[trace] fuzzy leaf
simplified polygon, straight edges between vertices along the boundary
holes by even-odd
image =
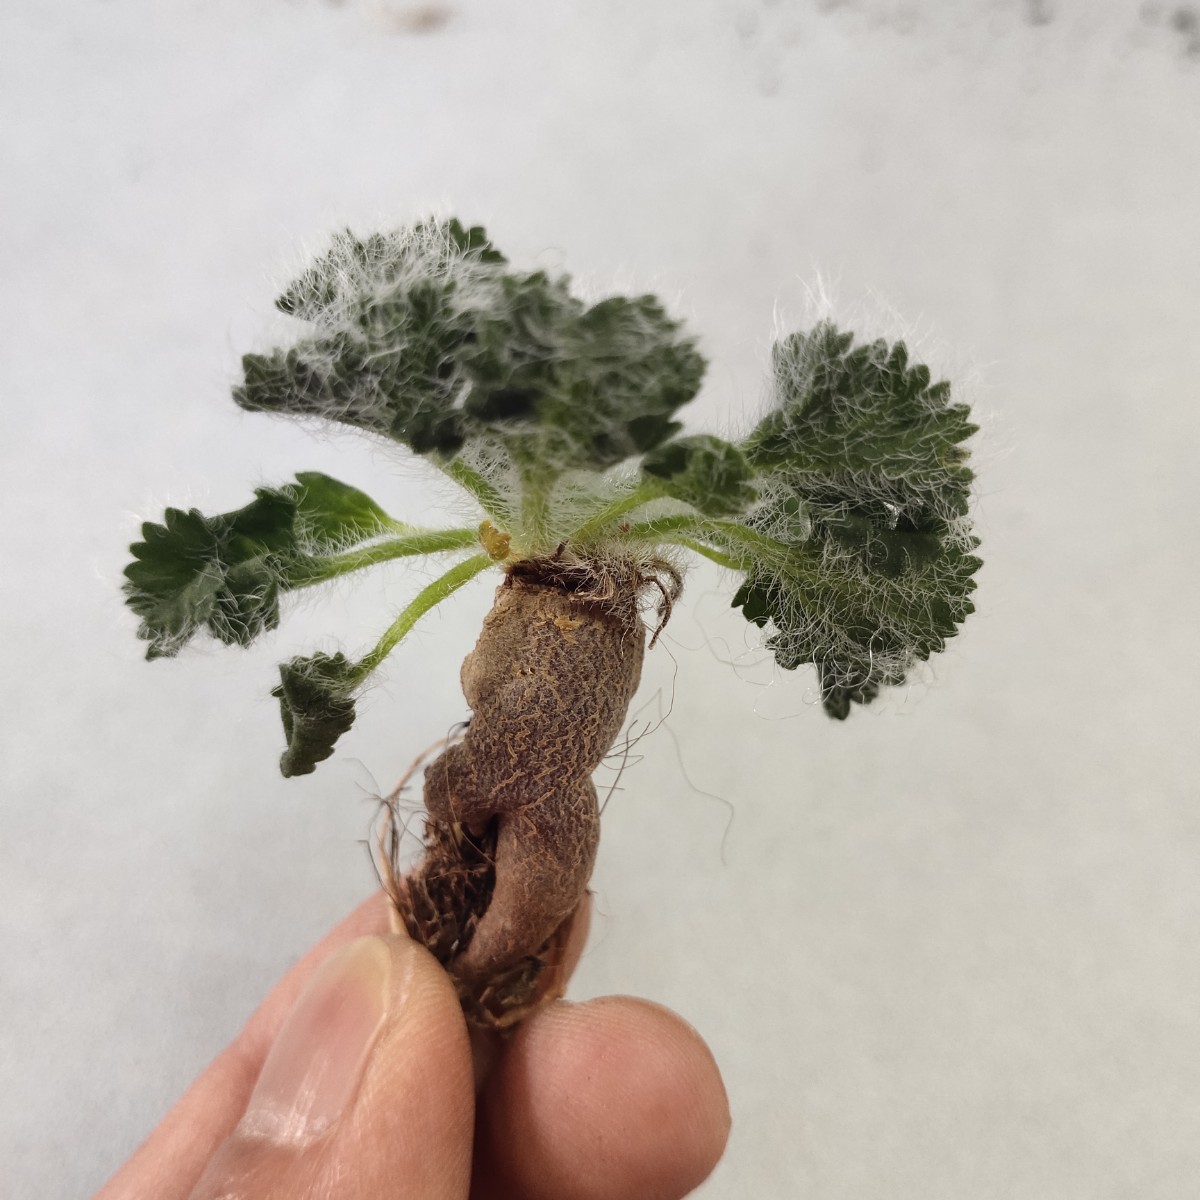
[[[125,568],[127,603],[142,619],[138,637],[148,641],[147,659],[174,655],[202,626],[224,643],[246,645],[258,635],[279,625],[279,592],[306,580],[322,557],[385,531],[387,516],[366,494],[319,473],[302,473],[295,483],[278,488],[260,488],[251,504],[233,512],[207,517],[198,510],[167,509],[163,524],[148,522],[142,526],[142,541],[131,546],[134,561]]]
[[[752,623],[774,629],[766,644],[782,668],[790,670],[808,662],[817,665],[825,711],[840,719],[848,715],[850,702],[867,703],[877,695],[880,686],[902,684],[912,664],[940,651],[974,607],[970,597],[979,560],[959,546],[946,547],[938,558],[900,575],[870,576],[859,561],[834,553],[826,546],[797,546],[773,559],[764,557],[753,565],[732,601]]]
[[[904,343],[854,345],[852,336],[827,323],[785,339],[774,348],[776,404],[742,446],[759,475],[764,499],[743,518],[744,536],[733,529],[730,542],[750,565],[734,603],[752,623],[773,628],[767,643],[784,669],[815,663],[827,713],[844,719],[853,703],[868,704],[882,685],[902,683],[912,664],[940,650],[973,608],[970,598],[979,561],[966,517],[972,476],[963,443],[974,431],[966,405],[950,403],[948,383],[932,383],[926,366],[910,366]]]
[[[362,491],[318,472],[299,472],[295,484],[286,485],[278,491],[296,501],[295,531],[298,546],[314,554],[322,554],[378,536],[389,528],[389,518],[382,508]]]
[[[753,481],[754,471],[740,447],[710,435],[696,435],[672,440],[651,450],[642,461],[643,471],[661,481],[668,494],[689,504],[703,514],[716,517],[732,516],[746,510],[758,496]]]
[[[332,656],[319,652],[307,657],[296,657],[280,666],[281,682],[271,693],[279,699],[287,746],[280,760],[281,773],[286,777],[312,773],[317,763],[331,757],[338,738],[350,728],[355,718],[353,692],[360,682],[358,668],[340,652]]]
[[[401,280],[414,255],[432,254],[441,270],[448,271],[457,260],[502,265],[506,259],[490,242],[481,226],[466,228],[455,218],[443,223],[422,223],[410,231],[371,235],[361,240],[348,229],[334,236],[330,249],[320,256],[275,302],[279,310],[306,320],[318,320],[336,308],[356,305],[364,292],[385,290]]]
[[[692,342],[651,296],[614,297],[589,306],[571,295],[567,278],[513,272],[479,227],[467,230],[453,220],[360,240],[346,234],[278,300],[280,308],[311,323],[311,334],[290,348],[244,358],[244,382],[233,391],[236,401],[248,410],[320,416],[395,439],[418,453],[450,459],[472,441],[502,444],[526,468],[601,470],[661,443],[680,428],[672,415],[697,392],[705,365]]]
[[[976,431],[966,404],[950,403],[948,382],[931,383],[928,367],[909,364],[907,348],[902,341],[891,346],[881,340],[854,347],[853,336],[824,321],[808,333],[796,333],[778,342],[772,351],[776,404],[743,445],[753,464],[760,470],[785,472],[802,495],[829,504],[868,500],[876,506],[889,505],[897,516],[915,519],[925,512],[944,519],[966,514],[972,477],[963,442]]]

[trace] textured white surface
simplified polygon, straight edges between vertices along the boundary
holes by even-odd
[[[695,418],[743,420],[756,403],[775,312],[798,317],[817,267],[852,301],[875,288],[906,315],[926,322],[980,378],[981,610],[920,686],[836,727],[812,709],[807,677],[765,682],[712,571],[699,570],[642,693],[650,713],[678,683],[668,724],[646,740],[606,812],[594,943],[577,978],[577,995],[632,991],[677,1007],[708,1037],[725,1071],[736,1121],[728,1154],[704,1195],[959,1200],[963,1197],[1178,1200],[1200,1179],[1200,812],[1194,752],[1200,364],[1200,33],[1188,7],[1076,0],[809,3],[462,0],[426,33],[400,4],[7,0],[0,21],[0,160],[4,165],[0,328],[3,682],[0,692],[0,1159],[8,1196],[77,1197],[101,1184],[303,948],[367,892],[370,797],[465,711],[455,675],[489,599],[487,583],[461,594],[396,653],[342,754],[299,783],[276,777],[277,713],[267,694],[279,659],[330,637],[361,647],[420,581],[408,567],[302,605],[266,643],[247,652],[204,648],[145,665],[117,591],[127,543],[167,503],[234,508],[253,485],[315,468],[355,482],[405,517],[427,508],[419,472],[376,447],[239,413],[226,397],[241,351],[270,341],[273,285],[330,227],[399,224],[437,207],[486,224],[512,258],[662,291],[699,331],[713,366]]]

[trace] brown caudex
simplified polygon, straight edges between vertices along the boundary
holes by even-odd
[[[616,741],[640,678],[647,634],[638,610],[645,592],[656,587],[662,597],[661,622],[678,588],[678,576],[667,564],[605,566],[558,557],[510,564],[476,646],[462,664],[462,687],[473,714],[464,735],[425,768],[424,802],[428,811],[425,860],[392,891],[408,931],[428,946],[455,978],[468,1017],[479,1025],[503,1027],[561,991],[558,964],[571,922],[586,891],[599,839],[598,797],[591,776]]]

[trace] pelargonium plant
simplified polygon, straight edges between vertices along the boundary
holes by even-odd
[[[589,304],[572,293],[567,277],[515,269],[480,229],[448,219],[362,239],[345,232],[276,301],[298,324],[291,346],[245,357],[234,399],[245,410],[338,422],[400,446],[458,485],[477,509],[477,523],[437,530],[395,519],[359,489],[312,471],[278,487],[260,488],[244,508],[214,516],[174,508],[142,529],[124,585],[150,659],[174,656],[198,631],[242,647],[279,624],[283,595],[399,558],[435,554],[448,567],[401,610],[362,658],[318,652],[283,662],[277,687],[286,744],[279,764],[285,777],[312,772],[354,722],[356,696],[422,616],[484,570],[500,573],[494,604],[460,675],[472,719],[424,770],[425,858],[387,880],[398,918],[450,971],[470,1020],[484,1027],[508,1026],[561,989],[560,955],[589,881],[600,832],[593,774],[620,734],[644,661],[681,592],[687,558],[695,554],[727,568],[733,605],[757,628],[781,669],[813,668],[825,713],[841,721],[945,645],[972,609],[977,542],[970,529],[969,410],[898,342],[862,341],[828,320],[778,339],[771,350],[771,404],[745,438],[684,432],[679,413],[699,390],[706,366],[694,340],[653,296],[614,296]]]

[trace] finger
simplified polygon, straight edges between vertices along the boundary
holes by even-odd
[[[365,934],[387,931],[389,904],[383,893],[374,894],[310,950],[283,977],[249,1021],[235,1042],[213,1061],[127,1163],[96,1196],[94,1200],[142,1200],[151,1194],[158,1200],[181,1200],[189,1194],[217,1145],[228,1136],[245,1109],[268,1050],[300,992],[322,962],[333,950]]]
[[[701,1037],[676,1014],[646,1001],[612,996],[580,1004],[557,1003],[522,1024],[495,1067],[479,1103],[476,1166],[471,1200],[677,1200],[698,1186],[714,1168],[726,1145],[730,1121],[727,1099],[717,1066]]]
[[[464,1200],[469,1184],[474,1115],[472,1062],[466,1028],[452,984],[430,954],[403,935],[360,938],[332,954],[308,983],[271,1047],[242,1119],[216,1152],[192,1194],[192,1200],[299,1200],[337,1196],[339,1200],[418,1197],[422,1200]]]

